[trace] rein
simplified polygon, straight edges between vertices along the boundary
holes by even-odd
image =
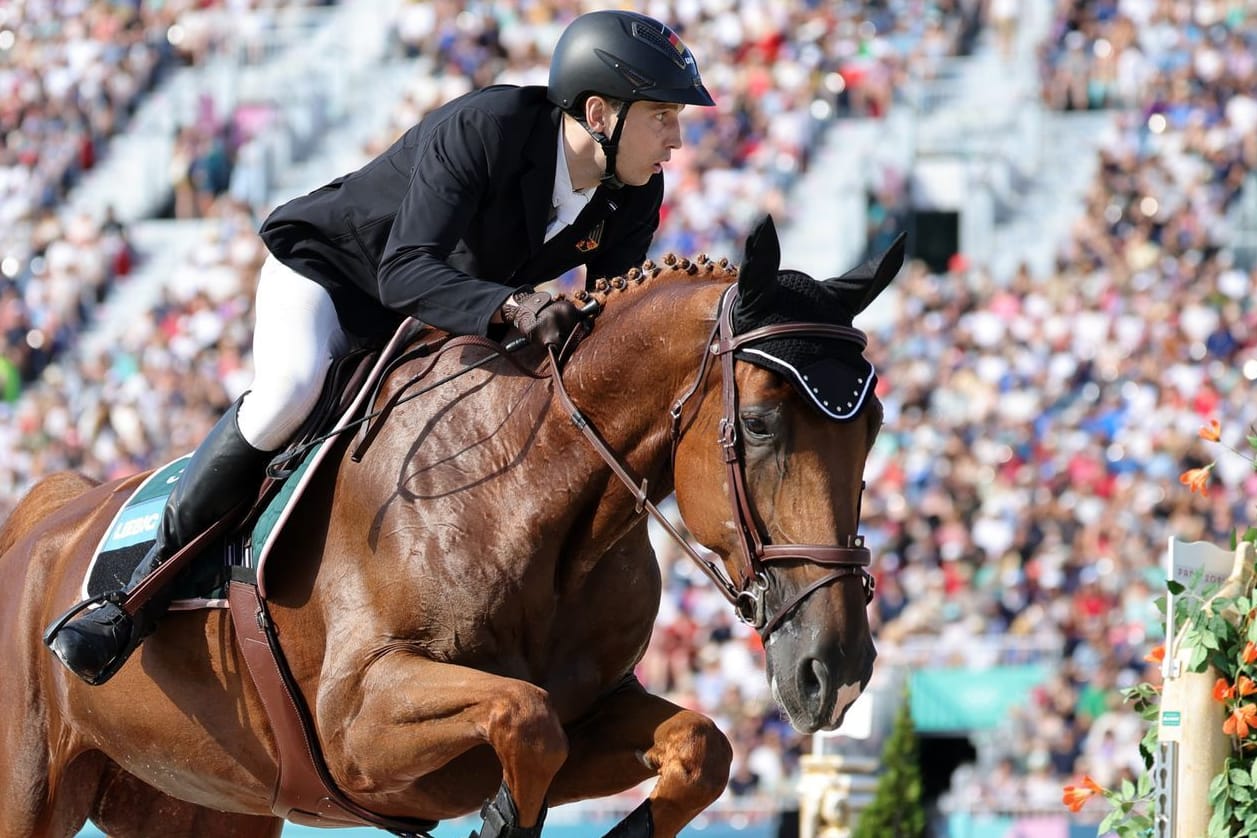
[[[351,456],[357,462],[379,430],[368,423],[391,412],[394,407],[430,391],[498,357],[504,357],[523,373],[534,378],[551,377],[559,400],[576,427],[634,497],[637,514],[644,510],[653,517],[714,584],[735,610],[739,619],[756,629],[765,641],[787,616],[812,593],[848,576],[858,577],[863,587],[866,603],[873,599],[874,580],[867,570],[872,558],[860,534],[848,535],[846,545],[768,544],[755,524],[738,445],[737,388],[734,372],[734,351],[752,342],[790,334],[833,339],[855,344],[862,351],[867,345],[867,335],[854,327],[812,322],[776,323],[735,336],[732,323],[732,312],[738,288],[733,284],[722,297],[715,324],[694,381],[670,408],[673,463],[682,432],[682,419],[686,403],[701,390],[716,357],[721,364],[723,416],[719,425],[718,438],[727,470],[732,510],[741,546],[736,582],[714,562],[701,554],[648,497],[648,480],[638,483],[574,403],[562,379],[562,360],[569,348],[546,347],[551,370],[545,374],[526,368],[512,354],[527,342],[522,337],[504,346],[486,338],[471,336],[452,338],[436,349],[428,363],[393,394],[382,408],[281,456],[288,460],[336,434],[361,425],[363,438]],[[802,589],[789,601],[769,617],[765,597],[768,589],[767,564],[799,560],[830,568],[830,572]],[[402,394],[421,380],[447,350],[470,345],[489,349],[491,354],[415,391]],[[390,371],[419,355],[407,352],[390,365]],[[591,301],[581,312],[594,316],[601,306]]]
[[[520,371],[532,377],[546,377],[526,368],[513,355],[527,344],[527,338],[520,337],[504,345],[485,337],[468,335],[449,338],[431,351],[429,361],[419,372],[412,375],[388,400],[382,407],[331,431],[320,435],[280,453],[271,460],[267,468],[268,475],[279,480],[289,476],[296,470],[292,463],[299,463],[306,453],[328,440],[356,428],[363,437],[352,453],[352,459],[358,463],[378,433],[382,422],[372,427],[371,422],[387,415],[398,405],[419,397],[499,357],[503,357]],[[419,389],[403,395],[412,386],[422,380],[447,351],[468,346],[473,346],[489,350],[490,354]],[[390,362],[379,378],[376,391],[398,367],[425,354],[429,347],[407,351]]]

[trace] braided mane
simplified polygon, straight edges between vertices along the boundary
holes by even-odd
[[[579,304],[593,299],[605,306],[611,296],[645,284],[647,280],[670,281],[680,281],[695,277],[715,281],[734,282],[738,274],[738,266],[733,264],[725,257],[715,260],[710,259],[705,253],[701,253],[692,260],[669,253],[662,257],[662,266],[648,259],[639,267],[630,268],[625,274],[609,278],[600,278],[595,281],[593,290],[579,289],[571,295]],[[657,280],[662,275],[665,280]]]

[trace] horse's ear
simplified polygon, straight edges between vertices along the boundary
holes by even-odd
[[[838,277],[830,278],[824,281],[826,285],[836,289],[853,315],[861,312],[879,296],[898,274],[904,262],[906,234],[901,233],[885,251]]]
[[[770,310],[778,287],[777,276],[781,256],[779,240],[771,215],[765,215],[752,230],[746,239],[744,259],[739,269],[738,279],[739,309],[745,312]]]

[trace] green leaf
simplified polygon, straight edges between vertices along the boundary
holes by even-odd
[[[1166,614],[1167,600],[1167,596],[1159,596],[1154,599],[1154,605],[1159,616],[1163,618]]]
[[[1230,828],[1231,822],[1230,806],[1224,805],[1215,808],[1212,816],[1208,824],[1208,829],[1207,834],[1208,838],[1233,838]]]
[[[1257,833],[1257,812],[1247,814],[1244,819],[1243,834],[1251,836]]]
[[[1158,725],[1150,723],[1139,744],[1139,750],[1147,772],[1152,772],[1156,763],[1156,753],[1158,742]],[[1150,722],[1154,719],[1146,717]],[[1150,776],[1150,773],[1141,776]]]
[[[1209,629],[1212,634],[1220,640],[1225,640],[1236,636],[1236,626],[1221,613],[1222,609],[1219,609],[1219,613],[1212,614],[1209,619]],[[1234,607],[1233,605],[1227,605],[1228,610]]]
[[[1167,580],[1167,588],[1171,595],[1178,596],[1184,593],[1188,589],[1181,583],[1174,580]]]
[[[1231,790],[1231,798],[1235,801],[1241,803],[1248,803],[1253,800],[1252,787],[1235,785]]]
[[[1229,784],[1229,773],[1225,770],[1212,777],[1208,792],[1208,797],[1210,804],[1216,806],[1221,798],[1227,795]]]
[[[1114,809],[1107,814],[1098,827],[1097,831],[1097,835],[1102,835],[1113,830],[1116,822],[1122,814],[1120,810]]]

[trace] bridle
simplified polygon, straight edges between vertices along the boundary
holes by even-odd
[[[765,640],[798,605],[814,592],[848,576],[860,579],[867,603],[872,600],[875,584],[867,569],[872,558],[860,534],[848,535],[846,545],[768,544],[753,518],[738,441],[737,388],[734,372],[734,352],[745,344],[785,335],[805,335],[855,344],[862,352],[867,345],[867,335],[853,327],[811,322],[776,323],[735,336],[731,317],[737,294],[736,283],[725,292],[695,380],[670,408],[673,464],[684,427],[682,420],[686,404],[702,388],[716,356],[721,360],[723,416],[719,424],[718,440],[727,469],[731,506],[741,545],[736,581],[725,574],[720,567],[700,553],[647,498],[647,481],[637,485],[622,464],[572,402],[559,374],[558,355],[550,351],[555,389],[578,428],[636,498],[638,512],[645,508],[709,577],[734,608],[740,620],[754,627]],[[768,587],[767,564],[801,560],[829,568],[829,573],[805,587],[769,617],[765,598]]]

